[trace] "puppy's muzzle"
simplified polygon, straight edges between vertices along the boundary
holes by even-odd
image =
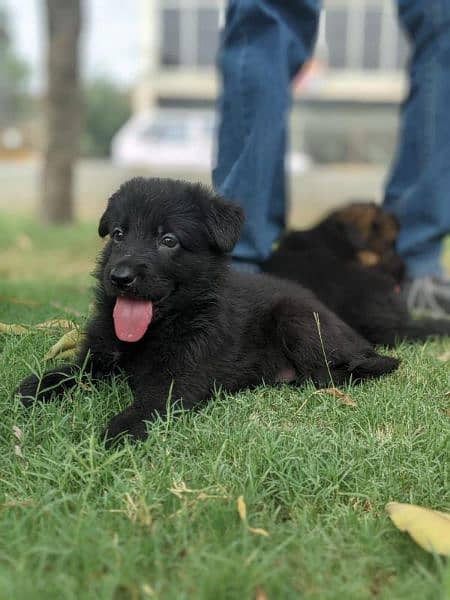
[[[111,270],[110,275],[111,283],[116,287],[122,290],[129,288],[136,280],[136,274],[130,266],[124,265],[118,265]]]

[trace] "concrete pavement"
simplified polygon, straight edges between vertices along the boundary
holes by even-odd
[[[384,167],[378,165],[356,164],[314,166],[306,173],[291,176],[290,224],[300,227],[308,226],[330,209],[352,199],[380,199],[386,171]],[[140,175],[147,176],[173,177],[210,183],[209,173],[205,171],[189,171],[170,168],[166,169],[132,168],[117,167],[107,160],[80,160],[76,170],[76,216],[84,220],[96,220],[101,213],[109,196],[122,182],[131,177]],[[40,164],[38,159],[24,161],[0,161],[0,211],[6,212],[37,213],[39,205],[40,181]]]

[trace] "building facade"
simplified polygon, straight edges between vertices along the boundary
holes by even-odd
[[[407,42],[398,27],[394,0],[325,0],[318,44],[320,59],[326,65],[320,76],[320,85],[307,86],[301,93],[311,98],[344,100],[346,98],[392,102],[398,101],[404,89],[404,68],[408,52]],[[217,95],[218,87],[215,63],[225,5],[221,0],[141,0],[141,74],[135,97],[137,110],[142,110],[153,104],[211,103]]]

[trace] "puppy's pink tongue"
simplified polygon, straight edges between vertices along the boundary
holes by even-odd
[[[151,301],[140,300],[122,297],[117,297],[113,313],[115,332],[117,336],[121,341],[130,342],[137,342],[143,337],[152,319],[153,313],[153,306]]]

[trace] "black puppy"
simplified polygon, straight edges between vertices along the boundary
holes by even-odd
[[[111,198],[99,226],[99,235],[111,237],[99,258],[96,313],[87,326],[86,340],[76,365],[66,365],[45,373],[41,381],[32,374],[17,388],[25,403],[47,399],[75,385],[79,366],[85,364],[94,378],[108,377],[118,369],[126,374],[134,395],[134,403],[109,423],[105,434],[108,441],[125,432],[141,440],[147,435],[145,422],[164,412],[168,400],[181,401],[184,407],[194,407],[209,399],[215,390],[221,388],[231,392],[265,383],[291,382],[299,385],[309,379],[317,385],[339,384],[352,377],[356,380],[383,375],[396,369],[399,360],[377,354],[368,343],[320,303],[311,292],[291,283],[266,276],[246,276],[229,270],[227,256],[239,237],[243,218],[239,207],[226,203],[201,186],[172,180],[138,178],[125,183]]]
[[[442,319],[412,319],[397,284],[403,280],[404,264],[395,249],[398,225],[394,217],[373,203],[355,203],[334,211],[316,226],[308,230],[290,232],[282,238],[278,247],[262,266],[263,271],[298,283],[312,290],[323,303],[371,343],[391,346],[402,340],[423,340],[431,336],[450,335],[450,321]]]

